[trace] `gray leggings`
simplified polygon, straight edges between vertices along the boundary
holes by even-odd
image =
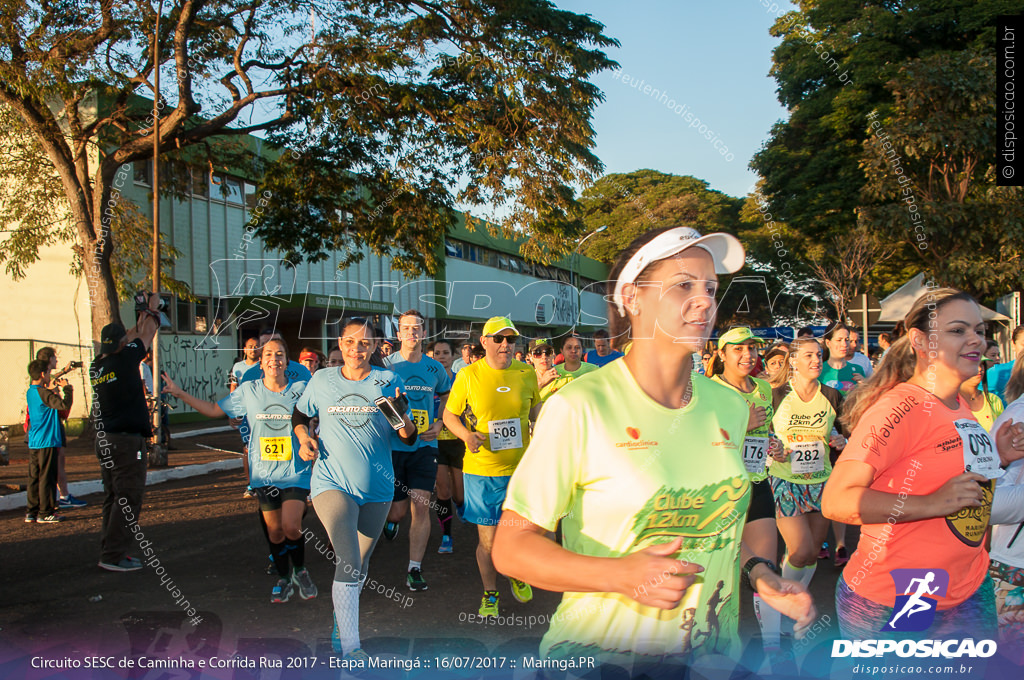
[[[391,503],[390,501],[370,503],[359,505],[353,497],[343,491],[332,490],[322,492],[313,498],[314,509],[327,531],[334,549],[336,566],[334,582],[355,583],[365,578],[371,554],[384,526]]]

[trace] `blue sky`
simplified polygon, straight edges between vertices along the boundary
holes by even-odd
[[[605,34],[620,40],[621,47],[607,52],[622,67],[620,74],[603,73],[593,81],[604,91],[607,100],[597,108],[594,121],[597,134],[596,153],[605,165],[605,173],[623,173],[644,168],[705,179],[712,188],[737,197],[747,195],[757,178],[747,165],[769,134],[772,125],[787,115],[775,96],[775,81],[769,77],[772,49],[779,41],[767,33],[775,19],[758,0],[636,0],[632,3],[612,0],[554,0],[559,8],[590,15],[605,26]],[[642,92],[646,84],[667,94],[668,98]],[[730,162],[721,154],[724,147],[733,157]],[[697,118],[704,127],[691,127]],[[668,108],[669,99],[674,100],[675,109]],[[775,0],[788,8],[787,0]]]

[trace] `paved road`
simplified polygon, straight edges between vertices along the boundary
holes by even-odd
[[[48,659],[81,658],[92,654],[121,656],[146,654],[158,658],[229,657],[234,653],[328,658],[331,615],[330,586],[333,569],[326,556],[326,534],[312,509],[305,522],[311,537],[307,545],[307,564],[322,594],[314,600],[272,605],[268,597],[276,577],[266,575],[266,551],[256,516],[256,502],[240,497],[244,484],[242,472],[217,473],[149,487],[141,522],[159,564],[136,573],[114,574],[98,569],[99,496],[88,496],[89,507],[67,512],[68,521],[55,525],[24,524],[21,511],[1,513],[4,573],[0,614],[0,677],[129,677],[156,680],[175,677],[198,677],[198,671],[139,669],[116,676],[82,670],[66,675],[30,675],[26,665],[34,654]],[[403,583],[407,558],[406,525],[396,542],[380,541],[371,564],[370,581],[361,601],[361,629],[365,647],[372,653],[424,658],[458,655],[533,656],[560,596],[538,590],[533,602],[521,605],[512,599],[506,583],[502,584],[502,614],[514,617],[501,625],[480,625],[466,621],[478,608],[481,588],[474,558],[475,526],[455,524],[455,554],[438,556],[439,528],[435,525],[424,567],[430,590],[411,594]],[[824,623],[835,622],[832,595],[838,571],[823,561],[811,587]],[[313,677],[308,671],[285,672],[230,669],[202,677]],[[744,638],[756,656],[756,627],[746,593],[741,601]],[[183,610],[192,607],[203,620],[194,628]]]

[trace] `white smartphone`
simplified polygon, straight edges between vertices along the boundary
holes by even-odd
[[[394,430],[400,430],[405,424],[403,415],[399,413],[392,403],[387,397],[381,396],[374,401],[387,420]]]

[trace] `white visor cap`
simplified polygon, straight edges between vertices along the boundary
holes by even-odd
[[[745,262],[745,254],[742,244],[731,234],[719,232],[703,236],[691,227],[678,227],[662,233],[640,248],[625,265],[616,282],[613,299],[620,316],[625,316],[625,310],[622,299],[622,289],[627,285],[633,283],[643,270],[652,263],[671,257],[691,247],[700,247],[712,256],[716,274],[730,274],[739,271]]]

